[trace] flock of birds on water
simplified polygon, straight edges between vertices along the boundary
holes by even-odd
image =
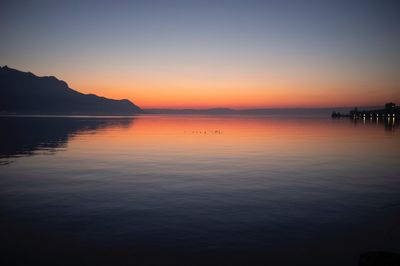
[[[210,134],[208,135],[222,134],[222,131],[220,130],[213,130],[209,131],[205,130],[194,130],[190,132],[186,131],[185,132],[185,133],[198,134],[204,134],[202,135]]]

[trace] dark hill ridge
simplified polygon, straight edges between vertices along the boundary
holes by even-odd
[[[68,87],[67,83],[52,76],[39,77],[29,72],[24,72],[4,66],[0,68],[0,113],[31,114],[60,114],[83,115],[130,115],[144,112],[140,108],[128,100],[115,100],[97,96],[93,94],[83,94]]]

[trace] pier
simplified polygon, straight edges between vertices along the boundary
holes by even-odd
[[[346,117],[355,119],[374,118],[387,118],[391,119],[400,118],[400,106],[396,106],[396,104],[391,102],[392,103],[386,103],[384,108],[382,109],[370,110],[358,110],[357,106],[354,110],[352,110],[347,114],[343,114],[339,112],[332,112],[332,118],[339,118]]]

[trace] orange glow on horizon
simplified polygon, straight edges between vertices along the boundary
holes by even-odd
[[[237,109],[258,108],[308,108],[331,107],[379,106],[389,101],[400,102],[400,92],[394,80],[380,80],[373,77],[350,77],[346,78],[326,75],[322,73],[313,73],[291,72],[286,75],[279,73],[273,73],[265,76],[261,73],[250,74],[236,73],[222,73],[219,77],[212,73],[203,73],[203,77],[197,73],[188,72],[178,73],[145,73],[134,75],[128,72],[116,72],[109,75],[100,75],[96,73],[90,73],[83,76],[72,73],[63,77],[71,87],[83,93],[92,93],[112,99],[128,99],[142,108],[233,108]]]
[[[364,95],[360,97],[359,92],[348,90],[346,93],[339,90],[318,91],[318,89],[300,90],[295,90],[290,88],[282,89],[248,89],[244,88],[228,90],[229,89],[196,89],[192,90],[176,89],[154,89],[134,88],[130,89],[107,87],[108,88],[77,90],[83,93],[93,93],[105,97],[115,99],[127,99],[144,109],[149,108],[174,108],[178,109],[183,108],[233,108],[237,109],[266,108],[310,108],[333,107],[374,106],[379,106],[388,101],[400,102],[400,94],[391,92],[389,89],[387,93]]]

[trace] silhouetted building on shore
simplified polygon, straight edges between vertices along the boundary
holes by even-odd
[[[339,112],[332,112],[332,118],[349,117],[354,119],[369,118],[388,118],[395,119],[395,118],[399,119],[400,117],[400,106],[396,106],[396,104],[391,102],[385,104],[385,108],[383,109],[369,110],[363,110],[359,111],[357,107],[353,110],[348,113],[350,114],[342,114]]]

